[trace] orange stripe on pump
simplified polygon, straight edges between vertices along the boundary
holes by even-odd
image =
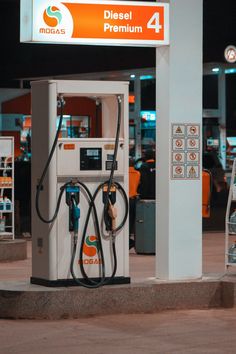
[[[75,150],[75,144],[64,144],[64,150]]]

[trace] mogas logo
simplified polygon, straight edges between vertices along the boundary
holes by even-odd
[[[83,246],[83,252],[86,256],[90,257],[94,257],[97,253],[98,247],[98,240],[96,236],[92,235],[91,236],[87,236]]]
[[[40,21],[42,25],[39,28],[39,32],[40,34],[53,35],[65,35],[66,33],[69,21],[68,20],[68,13],[66,9],[65,9],[62,4],[60,7],[51,5],[43,9],[42,10],[41,17],[41,21]]]
[[[43,17],[45,23],[50,27],[55,27],[59,24],[60,24],[62,19],[62,15],[60,11],[60,9],[55,6],[48,6],[47,9],[44,10]]]
[[[98,258],[99,245],[97,236],[91,235],[86,237],[83,247],[83,254],[90,258],[84,258],[84,259],[79,261],[79,263],[83,262],[83,264],[101,264],[102,262],[100,258]],[[96,258],[93,257],[97,256],[96,257]]]

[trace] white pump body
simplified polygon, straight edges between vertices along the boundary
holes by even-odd
[[[43,223],[36,214],[35,203],[36,189],[50,152],[56,134],[57,108],[58,99],[62,96],[66,103],[66,97],[82,96],[97,99],[101,102],[102,138],[59,138],[56,148],[43,183],[43,189],[40,194],[39,206],[45,219],[50,219],[54,213],[61,186],[71,179],[77,179],[86,185],[92,195],[98,186],[109,179],[111,162],[114,151],[118,110],[117,97],[121,97],[121,125],[117,158],[117,167],[114,174],[114,181],[120,183],[126,193],[128,192],[128,82],[94,81],[85,81],[43,80],[32,82],[32,236],[32,283],[54,286],[67,284],[71,280],[70,267],[72,252],[72,236],[69,230],[69,216],[68,207],[65,201],[65,194],[62,198],[60,208],[56,220],[52,223]],[[128,218],[123,228],[117,233],[115,241],[117,256],[117,270],[115,275],[114,282],[121,283],[129,283],[129,228]],[[86,234],[86,243],[83,249],[83,265],[89,278],[99,278],[101,275],[99,271],[99,264],[100,260],[94,244],[96,233],[93,216],[91,214]],[[84,226],[88,208],[88,201],[86,195],[81,188],[79,205],[80,209],[78,244],[74,265],[75,276],[83,279],[79,265],[79,253],[81,234]],[[111,250],[111,241],[103,227],[102,244],[104,253],[106,278],[111,276],[114,263]],[[116,191],[117,225],[124,216],[124,201],[120,193]],[[102,191],[97,196],[95,203],[98,213],[98,219],[102,224],[103,214],[103,208]]]

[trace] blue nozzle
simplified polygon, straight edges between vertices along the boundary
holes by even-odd
[[[74,233],[78,233],[79,225],[80,212],[80,208],[77,206],[73,204],[73,228]]]

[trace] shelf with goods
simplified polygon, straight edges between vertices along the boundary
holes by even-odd
[[[65,138],[88,138],[90,135],[90,120],[89,116],[78,116],[64,115],[61,129],[61,133],[60,137]]]
[[[226,149],[226,168],[229,170],[231,170],[233,166],[234,159],[236,158],[236,137],[227,137],[226,142],[227,142]]]
[[[231,154],[227,154],[226,157],[226,165],[227,169],[230,169],[231,171],[233,164],[233,162],[236,157],[236,152],[232,153],[231,151]]]
[[[0,239],[14,239],[14,138],[2,136],[0,139]]]

